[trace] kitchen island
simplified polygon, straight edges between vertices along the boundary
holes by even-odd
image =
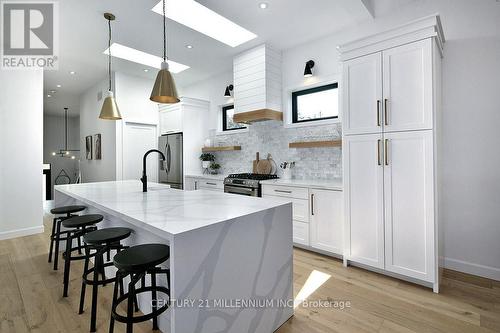
[[[186,191],[171,189],[165,185],[148,183],[149,191],[143,194],[140,181],[124,181],[55,186],[55,205],[83,204],[89,207],[86,213],[98,213],[104,215],[104,220],[97,227],[127,226],[135,231],[124,243],[128,246],[147,243],[161,243],[170,245],[170,260],[166,265],[171,269],[171,307],[159,317],[159,325],[162,332],[185,333],[214,332],[256,332],[269,333],[274,331],[293,315],[292,277],[293,272],[292,237],[292,207],[291,202],[249,197],[201,190],[197,191]],[[142,294],[139,303],[142,312],[149,312],[151,308],[151,297]],[[166,285],[166,280],[159,280],[158,285]],[[103,307],[100,311],[110,311]]]

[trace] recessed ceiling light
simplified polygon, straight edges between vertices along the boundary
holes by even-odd
[[[188,44],[189,45],[184,46],[188,49],[192,49],[193,47],[193,46]]]
[[[268,7],[268,3],[264,2],[263,2],[259,4],[259,7],[262,9],[267,9]]]
[[[73,75],[77,73],[75,71],[71,71],[70,70],[69,74]]]
[[[193,0],[169,0],[166,5],[166,16],[171,19],[190,28],[217,40],[230,46],[235,47],[244,43],[257,37],[257,35],[233,22],[199,3]],[[152,10],[161,15],[163,14],[163,4],[161,0]]]
[[[143,71],[147,73],[148,71],[149,73],[149,69],[143,69]]]
[[[56,92],[56,90],[50,90],[51,95],[52,94],[55,94]]]
[[[57,88],[61,88],[62,86],[59,84],[56,85]]]
[[[151,67],[159,69],[161,68],[161,64],[164,60],[160,57],[156,56],[134,49],[114,42],[111,46],[111,53],[113,57],[116,57]],[[173,73],[179,73],[191,67],[175,62],[176,61],[167,60],[169,66],[169,70]],[[106,49],[103,53],[108,55],[110,49]]]
[[[47,94],[47,97],[50,98],[53,96],[51,94]]]

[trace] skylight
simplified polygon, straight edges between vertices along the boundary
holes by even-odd
[[[114,42],[111,46],[111,55],[115,57],[130,61],[155,68],[160,69],[163,58],[131,48]],[[191,67],[175,62],[176,61],[167,60],[169,67],[170,72],[175,73],[179,73]],[[109,54],[109,49],[106,49],[103,53],[107,55]]]
[[[257,37],[258,36],[251,32],[193,0],[169,0],[166,4],[166,16],[171,19],[190,28],[217,40],[230,46],[235,47],[244,43]],[[161,0],[152,10],[161,15],[164,12]]]

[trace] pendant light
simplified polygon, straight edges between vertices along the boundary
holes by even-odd
[[[68,158],[75,159],[75,155],[70,155],[70,152],[78,152],[81,150],[73,149],[68,149],[68,108],[66,107],[64,108],[65,116],[64,114],[65,120],[65,126],[64,124],[65,132],[65,144],[64,149],[60,149],[59,152],[52,152],[52,155],[55,156],[64,157]]]
[[[108,30],[109,34],[108,43],[108,74],[109,84],[108,95],[104,100],[99,118],[109,120],[118,120],[122,119],[121,115],[118,108],[112,89],[111,68],[111,21],[115,20],[115,16],[110,13],[105,13],[104,16],[108,23]]]
[[[158,73],[155,82],[150,98],[150,100],[158,103],[167,104],[172,104],[176,103],[180,101],[178,96],[174,80],[169,70],[166,53],[166,19],[165,0],[163,0],[163,61],[161,65],[161,69]]]

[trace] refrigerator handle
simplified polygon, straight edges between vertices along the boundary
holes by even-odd
[[[167,160],[167,173],[169,173],[171,168],[171,153],[170,144],[167,144],[166,148]]]

